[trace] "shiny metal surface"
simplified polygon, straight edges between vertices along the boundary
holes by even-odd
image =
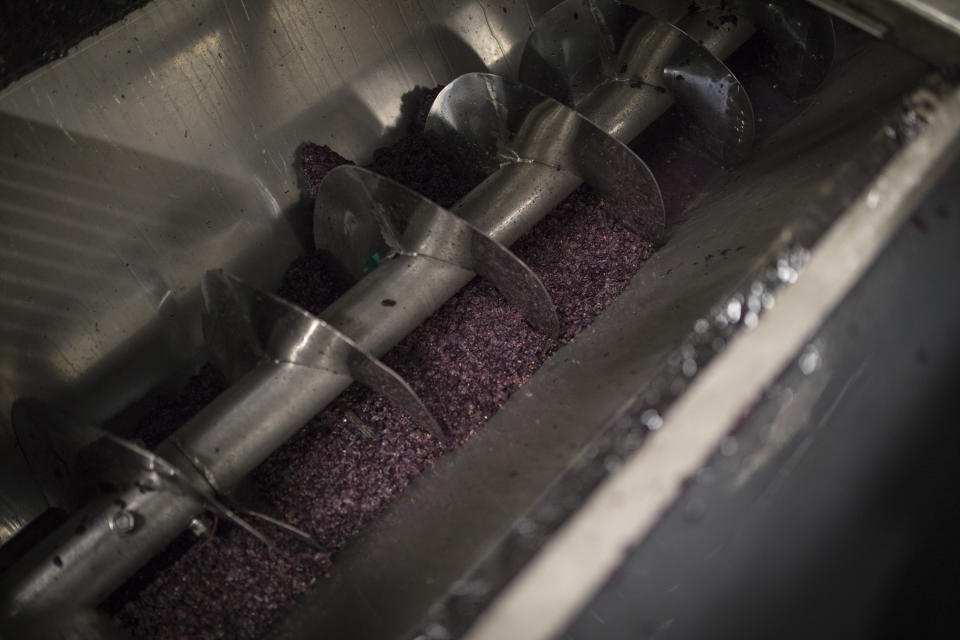
[[[400,254],[428,257],[473,271],[492,282],[512,305],[517,306],[531,325],[553,338],[559,333],[559,322],[551,297],[538,277],[518,258],[504,246],[486,235],[468,222],[402,185],[363,168],[346,165],[333,170],[325,177],[318,190],[314,218],[314,235],[317,247],[330,252],[358,279],[362,277],[373,256],[385,260]]]
[[[307,139],[325,143],[360,162],[405,125],[402,95],[416,86],[435,86],[471,70],[511,71],[519,57],[518,47],[543,3],[509,0],[497,3],[364,0],[318,0],[241,3],[212,0],[156,0],[84,42],[67,56],[0,91],[0,431],[0,466],[11,478],[0,487],[0,544],[46,506],[38,487],[31,485],[9,423],[9,409],[16,397],[39,397],[90,423],[100,424],[131,403],[177,379],[201,357],[199,281],[208,269],[227,267],[260,287],[274,287],[288,262],[310,245],[293,164],[296,147]]]
[[[284,363],[265,362],[243,377],[181,428],[160,448],[176,450],[218,492],[231,488],[347,386],[352,378],[331,372]],[[382,265],[324,311],[323,319],[356,341],[375,356],[382,355],[473,277],[470,271],[427,258],[399,256]],[[197,503],[171,501],[143,505],[151,515],[160,513],[156,527],[138,537],[141,542],[120,561],[107,562],[97,553],[86,552],[89,565],[69,564],[52,576],[44,563],[46,549],[77,546],[68,522],[19,563],[1,586],[14,597],[15,607],[41,609],[76,600],[77,588],[90,566],[101,567],[97,577],[100,587],[81,596],[93,603],[140,566],[180,529],[190,522],[199,509]],[[578,178],[542,165],[508,165],[496,172],[452,209],[495,240],[508,244],[517,239],[581,182]],[[646,106],[631,99],[619,136],[655,119],[671,103],[657,100]],[[411,303],[395,307],[390,322],[382,322],[382,299],[402,295]],[[744,34],[734,31],[716,40],[726,47],[736,48]],[[81,512],[97,518],[104,506],[94,503]]]
[[[718,58],[683,31],[667,22],[614,0],[567,0],[541,17],[525,48],[519,75],[522,81],[568,104],[579,107],[587,102],[593,93],[612,83],[624,84],[648,92],[669,92],[688,116],[703,147],[724,161],[737,162],[746,158],[753,143],[755,125],[752,106],[743,86]]]
[[[134,331],[149,347],[130,345],[126,368],[110,370],[112,384],[91,376],[82,366],[80,378],[91,381],[87,387],[54,378],[43,380],[41,393],[76,409],[78,415],[111,415],[115,408],[168,376],[196,355],[199,296],[196,284],[205,269],[227,263],[258,286],[269,287],[287,258],[311,243],[303,232],[304,212],[297,207],[292,168],[283,159],[292,156],[293,145],[321,130],[337,150],[350,155],[350,143],[361,159],[364,151],[395,134],[392,125],[399,122],[399,90],[410,86],[411,67],[404,67],[403,60],[419,60],[421,72],[439,59],[451,70],[460,63],[474,71],[485,63],[503,72],[516,70],[522,48],[518,44],[541,9],[535,3],[452,3],[442,8],[421,3],[324,3],[324,18],[313,6],[292,9],[281,2],[231,11],[230,5],[202,4],[199,17],[178,2],[168,14],[169,24],[159,31],[168,34],[190,32],[195,26],[173,21],[197,17],[198,27],[229,17],[230,28],[223,24],[223,40],[232,39],[240,62],[238,69],[216,61],[222,52],[209,45],[192,49],[193,40],[164,44],[189,82],[185,68],[210,82],[223,81],[219,94],[202,84],[169,80],[152,95],[166,101],[168,109],[160,117],[167,143],[179,149],[179,124],[193,117],[200,125],[201,143],[217,140],[220,133],[203,131],[208,117],[240,121],[231,131],[237,135],[217,148],[228,156],[243,156],[234,185],[217,172],[232,171],[229,158],[224,171],[215,152],[173,174],[184,184],[211,189],[211,200],[198,199],[205,206],[191,208],[181,217],[186,221],[159,229],[159,236],[169,233],[172,237],[162,249],[172,264],[181,258],[174,247],[187,246],[197,264],[177,263],[188,271],[180,289],[167,290],[160,298],[163,304],[181,300],[183,306],[179,315],[182,326],[166,335],[167,343],[143,333],[136,322],[118,324],[117,332]],[[443,505],[443,497],[461,498],[462,525],[475,523],[445,549],[446,556],[437,552],[436,515],[411,512],[405,520],[408,528],[396,535],[410,535],[411,528],[419,530],[413,541],[430,546],[425,563],[452,574],[470,564],[531,500],[529,493],[552,481],[593,431],[591,425],[617,407],[624,396],[635,391],[662,361],[674,337],[690,326],[688,322],[764,255],[774,237],[804,211],[799,203],[814,185],[811,175],[825,174],[858,138],[852,134],[829,141],[830,118],[817,120],[824,114],[824,101],[811,102],[807,123],[822,137],[804,137],[802,126],[790,129],[793,136],[780,150],[768,148],[764,160],[773,175],[758,195],[752,183],[739,185],[757,206],[744,210],[716,191],[713,203],[729,214],[720,221],[702,208],[678,228],[665,253],[639,275],[636,288],[570,350],[568,355],[617,350],[616,364],[609,366],[584,358],[585,371],[576,372],[556,358],[511,401],[511,407],[496,417],[490,428],[496,443],[509,445],[498,449],[494,460],[477,458],[463,474],[482,470],[489,463],[486,473],[475,473],[475,479],[430,488]],[[356,377],[285,361],[251,361],[230,389],[157,450],[177,471],[220,490],[230,488]],[[0,610],[50,606],[65,601],[96,602],[129,571],[143,563],[210,502],[176,494],[163,500],[121,494],[124,504],[120,519],[113,503],[102,501],[87,506],[54,536],[36,549],[21,567],[25,573],[3,575],[1,582],[18,590],[15,602],[6,601]],[[324,314],[323,321],[354,338],[371,355],[381,355],[474,275],[464,267],[416,256],[397,255],[364,279]],[[580,182],[581,177],[530,162],[500,167],[482,186],[452,208],[497,243],[510,244]],[[650,88],[606,87],[585,102],[583,108],[591,119],[620,140],[630,139],[671,104],[672,97]],[[388,608],[408,598],[425,602],[421,588],[396,589],[397,584],[414,578],[398,574],[410,568],[396,560],[378,565],[374,553],[367,562],[376,575],[363,595],[364,607],[379,600]],[[224,206],[224,217],[251,236],[247,253],[231,241],[239,235],[211,245],[197,226],[197,212]],[[84,185],[114,184],[112,170],[127,176],[116,162],[105,167],[89,161],[95,145],[83,140],[72,157],[77,173],[89,169]],[[915,75],[895,66],[889,76],[850,94],[864,97],[865,111],[870,116],[873,105],[867,98],[888,99]],[[718,250],[737,237],[749,245],[749,251],[722,267],[692,267],[702,257],[701,241]],[[709,48],[719,54],[731,51],[752,31],[752,26],[703,31]],[[0,185],[12,186],[9,194],[29,191],[39,198],[46,189],[3,173],[5,166],[16,164],[0,156]],[[95,229],[77,245],[84,249],[108,244],[101,236],[113,230],[126,234],[128,227],[107,224],[94,216]],[[815,140],[829,149],[803,157],[804,182],[794,185],[787,154],[809,152]],[[9,530],[15,531],[36,500],[0,502],[5,510],[9,504]],[[349,120],[363,120],[358,104],[389,113],[394,106],[397,119],[385,118],[365,129]],[[272,24],[288,34],[298,33],[305,49],[277,49],[278,38],[266,32]],[[72,124],[56,126],[48,138],[55,150],[77,139]],[[107,46],[103,38],[61,64],[70,68],[80,57],[94,70],[92,49],[99,56]],[[246,191],[283,203],[279,213],[250,207]],[[266,190],[249,176],[261,178],[258,153],[276,166],[276,175],[262,181],[271,187]],[[58,241],[53,246],[66,247],[71,240],[54,232],[72,229],[69,219],[42,229]],[[36,151],[29,164],[44,177],[56,172],[47,168],[46,149]],[[382,299],[402,297],[408,304],[391,312],[391,322],[384,322]],[[540,475],[521,489],[506,478],[514,466],[523,474]],[[542,459],[532,455],[526,441],[538,432],[547,443]],[[119,294],[111,306],[89,311],[89,318],[116,317]],[[74,206],[75,192],[53,196],[64,213]],[[31,229],[16,228],[6,246],[22,245]],[[110,119],[101,113],[101,132],[117,148]],[[343,43],[339,58],[326,41],[321,45],[313,36],[324,32],[332,41]],[[83,251],[75,251],[62,266],[84,268]],[[256,139],[272,108],[278,116],[273,129]],[[544,399],[566,388],[562,401],[542,412]],[[150,262],[145,245],[134,243],[131,250],[136,258]],[[320,615],[338,600],[315,601],[312,613]],[[153,214],[166,221],[153,201],[142,206],[148,220]],[[303,70],[289,76],[278,70],[299,60]],[[552,433],[545,414],[563,425],[561,438]],[[236,199],[218,188],[226,184],[246,193]],[[290,88],[277,97],[270,90],[289,81],[301,95]],[[96,530],[79,535],[77,523],[92,522]],[[147,179],[133,182],[142,193],[154,188]],[[459,565],[443,566],[440,561],[461,553]],[[164,181],[162,189],[180,193],[175,180]],[[23,286],[32,295],[46,290],[32,282]],[[14,341],[0,342],[17,353],[26,347]],[[7,191],[0,191],[0,213],[6,214]],[[91,350],[90,363],[102,364],[103,353]],[[780,195],[781,208],[771,206],[785,183],[792,188]],[[322,95],[322,106],[296,111]],[[410,619],[401,615],[390,629],[400,629]],[[198,116],[195,101],[209,107],[209,114]],[[225,66],[205,74],[204,61]],[[382,624],[382,619],[361,621],[368,629]],[[116,156],[135,163],[140,152]],[[240,13],[257,25],[243,29]],[[673,291],[658,303],[651,293]],[[335,137],[357,136],[340,147]],[[146,526],[140,526],[139,518],[131,521],[123,515],[136,512]],[[21,137],[39,125],[22,124]],[[16,260],[25,260],[29,253],[17,248]],[[317,68],[337,71],[320,79]],[[55,116],[73,124],[76,114]],[[697,25],[682,25],[695,38]],[[625,335],[631,346],[619,356]],[[54,571],[52,558],[59,558],[63,566]],[[352,588],[338,595],[356,599]],[[212,103],[224,95],[232,99],[229,103]],[[216,168],[207,177],[197,167]],[[15,372],[13,387],[25,383]],[[337,615],[350,620],[347,606]],[[115,264],[101,269],[111,277]],[[834,97],[847,91],[834,85]],[[86,285],[74,287],[78,293],[88,292]],[[275,63],[273,68],[262,67],[265,59]],[[478,439],[475,449],[492,442]],[[230,208],[243,201],[239,214]],[[33,224],[35,215],[20,216]],[[0,111],[8,94],[0,95]],[[77,318],[63,319],[72,327]],[[370,91],[359,98],[353,91]],[[151,104],[139,106],[150,114]],[[161,260],[164,269],[176,269]],[[41,357],[55,359],[51,351]],[[52,347],[38,338],[44,349]]]
[[[511,163],[539,163],[556,170],[570,172],[582,179],[607,199],[609,213],[634,232],[652,242],[660,241],[665,223],[664,206],[658,185],[646,164],[624,145],[572,109],[526,86],[491,74],[474,73],[462,76],[447,85],[438,96],[427,117],[426,129],[441,136],[470,159],[491,172]]]
[[[92,501],[70,517],[59,530],[63,535],[46,537],[23,558],[31,569],[29,580],[15,567],[0,575],[0,616],[8,619],[13,615],[48,615],[56,609],[34,605],[44,602],[61,602],[61,608],[97,604],[117,587],[111,568],[118,565],[142,566],[172,538],[184,530],[195,514],[206,506],[195,494],[186,492],[143,491],[140,487],[131,486],[118,493],[104,495]],[[156,452],[169,461],[180,455],[173,449],[165,447]],[[182,461],[178,469],[190,468],[188,461]],[[127,514],[132,514],[134,526],[130,528]]]
[[[202,284],[204,303],[203,319],[204,331],[212,362],[235,380],[266,360],[324,370],[333,374],[351,377],[384,396],[406,413],[417,424],[439,438],[443,438],[443,430],[407,383],[395,372],[373,356],[351,339],[315,316],[277,296],[260,290],[222,270],[214,270],[205,275]]]
[[[721,58],[727,57],[710,44],[715,32],[721,29],[757,29],[766,48],[761,53],[768,71],[779,77],[779,89],[795,98],[808,95],[822,83],[831,67],[836,47],[836,39],[830,15],[801,0],[786,0],[778,2],[763,0],[709,0],[686,6],[669,0],[622,0],[627,4],[666,21],[673,22],[695,40],[702,43]]]
[[[28,427],[43,440],[59,445],[52,449],[59,463],[52,471],[62,486],[56,496],[69,498],[57,503],[72,510],[81,509],[63,526],[71,531],[72,538],[66,545],[42,544],[29,552],[44,568],[33,576],[32,587],[51,593],[68,608],[95,604],[113,588],[102,579],[103,563],[113,544],[119,554],[113,561],[123,561],[124,553],[138,557],[157,543],[153,535],[164,530],[167,520],[184,501],[202,506],[243,529],[267,546],[275,548],[273,541],[243,519],[218,496],[203,476],[196,473],[175,448],[163,446],[152,452],[131,441],[68,417],[36,401],[20,400],[15,405],[15,421],[20,428]],[[0,576],[0,614],[6,621],[11,615],[29,625],[31,619],[51,611],[35,607],[29,590],[11,591],[6,587],[20,578],[15,569]],[[242,512],[286,530],[312,543],[309,535],[268,515],[244,508]],[[128,500],[131,494],[157,496],[151,500]],[[29,462],[46,462],[32,455]],[[80,592],[79,580],[88,587]],[[80,499],[92,500],[83,506]],[[169,460],[179,460],[179,466]]]
[[[421,612],[436,613],[449,595],[460,595],[455,608],[465,620],[472,620],[485,598],[493,597],[530,550],[505,541],[505,532],[529,526],[529,511],[558,476],[573,465],[604,464],[605,457],[589,458],[596,450],[589,446],[633,394],[648,387],[707,310],[750,284],[752,275],[793,232],[806,227],[811,195],[833,181],[844,162],[882,127],[882,117],[923,77],[925,66],[884,45],[863,52],[835,68],[807,110],[759,146],[757,156],[712,185],[701,201],[672,222],[669,241],[645,264],[617,300],[571,343],[563,346],[491,419],[485,429],[409,486],[400,500],[341,554],[329,580],[322,581],[271,637],[286,639],[315,635],[367,638],[409,638],[425,631]],[[555,505],[554,518],[571,504],[561,501],[543,504],[544,513]],[[819,225],[843,211],[839,206],[818,215]],[[473,570],[480,565],[492,570],[479,576]],[[542,540],[545,533],[535,528],[532,537]]]
[[[161,456],[144,448],[137,444],[110,433],[95,429],[89,429],[99,435],[100,439],[83,452],[87,466],[94,468],[93,477],[115,483],[120,486],[129,483],[143,493],[158,492],[162,494],[188,496],[194,498],[212,512],[230,521],[269,547],[277,548],[270,539],[240,517],[218,497],[209,485],[201,479],[184,472]],[[145,522],[144,515],[117,502],[118,509],[108,521],[108,528],[115,534],[121,536],[133,536]],[[255,516],[275,524],[270,517],[255,512]],[[91,565],[88,570],[97,570]]]

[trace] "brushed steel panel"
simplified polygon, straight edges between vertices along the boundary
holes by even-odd
[[[433,0],[155,1],[81,44],[72,53],[5,88],[0,99],[0,459],[16,455],[8,409],[18,396],[38,396],[82,419],[100,423],[202,358],[198,284],[206,270],[223,266],[264,288],[274,286],[289,260],[310,246],[309,211],[301,206],[294,165],[296,147],[307,140],[328,144],[344,155],[361,161],[405,127],[402,95],[417,86],[436,86],[464,72],[490,70],[511,73],[534,17],[545,10],[544,2],[442,2]],[[4,495],[2,512],[11,515],[0,534],[2,544],[24,519],[11,504],[23,504],[23,514],[43,507]]]

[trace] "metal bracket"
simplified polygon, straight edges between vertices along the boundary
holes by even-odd
[[[68,416],[38,400],[28,398],[18,400],[15,406],[21,433],[31,433],[31,439],[22,443],[28,462],[47,493],[59,505],[72,509],[83,496],[84,485],[92,479],[121,488],[136,487],[142,492],[165,491],[186,495],[205,505],[212,511],[230,520],[272,549],[277,547],[269,538],[247,523],[215,495],[212,486],[196,483],[185,475],[182,470],[161,456],[117,435]],[[121,507],[107,523],[117,535],[133,535],[142,523],[139,514]],[[44,452],[29,443],[45,443],[53,445],[43,458],[37,456]],[[255,516],[289,530],[290,526],[253,512]]]

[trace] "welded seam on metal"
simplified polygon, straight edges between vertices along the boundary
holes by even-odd
[[[570,623],[625,558],[630,548],[641,540],[682,492],[683,481],[701,466],[772,379],[785,368],[819,326],[856,283],[960,150],[960,90],[942,100],[928,129],[911,143],[890,163],[819,242],[801,278],[780,295],[777,305],[752,332],[740,334],[697,379],[666,415],[664,424],[618,473],[604,482],[575,516],[555,535],[542,551],[488,609],[466,637],[470,640],[491,640],[509,637],[542,640],[555,637]]]
[[[368,263],[374,252],[387,254],[381,260],[396,254],[424,256],[471,270],[493,283],[510,303],[520,309],[528,323],[551,338],[556,338],[560,332],[559,320],[552,298],[540,278],[518,257],[505,246],[484,233],[468,221],[399,183],[367,169],[353,165],[344,165],[329,172],[320,184],[314,212],[314,231],[317,248],[329,251],[350,271]]]
[[[506,164],[532,162],[572,173],[582,179],[605,198],[608,214],[646,241],[658,242],[665,228],[665,209],[659,185],[649,168],[630,148],[597,126],[581,113],[531,86],[488,73],[469,73],[456,78],[439,93],[428,114],[425,127],[426,131],[440,135],[452,146],[475,158],[483,167],[498,168]]]
[[[688,115],[692,132],[702,147],[722,161],[739,162],[746,158],[754,142],[755,126],[752,104],[740,81],[719,58],[677,26],[630,4],[614,0],[591,0],[593,21],[581,21],[568,13],[580,7],[578,0],[568,0],[553,8],[533,31],[524,49],[519,76],[521,81],[575,108],[589,99],[590,95],[605,85],[618,84],[640,90],[652,90],[669,93]],[[617,40],[610,26],[611,20],[595,19],[607,12],[612,16],[616,11],[627,11],[615,25],[621,27],[620,21],[635,19],[617,49],[610,45]],[[572,42],[577,53],[597,52],[590,65],[571,67],[567,47]],[[630,45],[632,39],[653,46],[658,58],[647,58],[650,52]]]
[[[260,376],[252,375],[265,367],[257,367],[183,426],[158,448],[171,447],[192,468],[198,468],[211,486],[230,485],[230,481],[212,482],[223,470],[210,464],[208,449],[217,451],[223,434],[235,435],[231,430],[238,426],[250,428],[241,434],[239,445],[222,459],[229,459],[231,472],[250,466],[250,461],[263,457],[277,446],[274,435],[290,428],[288,413],[295,418],[296,426],[300,427],[310,416],[303,415],[308,407],[312,416],[330,401],[323,396],[330,390],[342,390],[344,376],[332,373],[310,385],[311,398],[321,398],[310,406],[302,399],[288,407],[277,406],[278,420],[267,420],[261,407],[250,407],[257,419],[265,422],[264,429],[235,412],[237,399],[231,392],[238,389],[260,393],[256,399],[273,399],[276,390],[266,385],[264,381],[285,381],[286,368],[271,369]],[[84,538],[76,537],[70,520],[47,537],[42,545],[33,550],[0,577],[0,615],[39,610],[65,603],[91,603],[102,597],[107,587],[113,588],[132,571],[142,565],[173,534],[163,529],[159,521],[154,520],[134,537],[130,537],[126,553],[97,566],[98,575],[94,589],[65,591],[75,584],[90,585],[84,574],[84,566],[73,565],[69,572],[65,566],[50,582],[48,550],[55,548],[64,553],[75,553],[78,545],[88,539],[103,539],[103,530],[89,530]],[[550,208],[539,204],[551,201],[557,194],[549,194],[541,199],[519,203],[522,212],[535,222]],[[182,501],[162,516],[182,520],[199,512],[201,503]],[[515,237],[523,227],[523,219],[509,217],[510,225],[486,232],[493,237]],[[72,519],[91,518],[99,522],[104,520],[97,504],[91,503],[78,511]],[[751,34],[741,32],[717,43],[723,51],[735,50]],[[479,209],[474,190],[453,208],[471,211],[476,215]],[[631,122],[631,114],[637,122],[645,122],[645,113],[634,106],[624,120],[605,123],[604,128]],[[344,297],[346,303],[335,302],[331,316],[343,322],[338,304],[347,309],[355,303],[349,291]],[[394,337],[388,332],[386,337],[373,333],[368,342],[389,343]],[[157,501],[144,505],[151,516],[162,511]],[[96,548],[87,556],[106,560],[105,550]],[[659,116],[668,105],[660,101],[651,107]],[[576,185],[569,181],[558,180],[568,194]],[[448,272],[448,281],[458,279]],[[206,465],[195,463],[202,459],[207,460]]]
[[[257,288],[240,278],[221,270],[208,271],[203,281],[203,320],[205,336],[213,359],[222,370],[251,369],[265,358],[287,363],[326,370],[337,374],[348,375],[382,395],[400,408],[421,427],[440,439],[446,437],[443,430],[415,392],[401,376],[349,337],[319,318],[285,299]],[[212,474],[201,468],[208,480]],[[196,456],[187,456],[197,464]]]

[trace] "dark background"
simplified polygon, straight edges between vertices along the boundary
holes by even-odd
[[[85,38],[96,33],[125,16],[131,11],[145,4],[149,0],[1,0],[0,5],[0,90],[13,81],[49,62],[65,55],[69,49]]]

